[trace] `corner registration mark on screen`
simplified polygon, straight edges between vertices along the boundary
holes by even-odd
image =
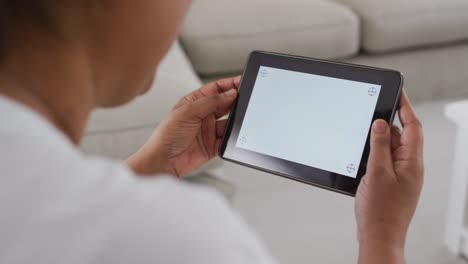
[[[261,66],[258,74],[236,144],[236,147],[320,169],[356,178],[377,102],[381,89],[381,85],[353,81]]]

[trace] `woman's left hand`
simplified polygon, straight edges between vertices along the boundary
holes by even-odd
[[[147,175],[165,173],[180,177],[189,173],[207,162],[217,155],[221,140],[227,121],[219,119],[229,113],[231,107],[237,96],[237,91],[240,81],[240,77],[235,77],[212,82],[187,95],[180,100],[166,118],[155,131],[147,143],[135,154],[128,159],[127,163],[136,173]]]

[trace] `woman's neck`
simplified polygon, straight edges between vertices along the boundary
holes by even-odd
[[[35,40],[35,49],[28,49],[17,46],[8,53],[0,67],[0,93],[18,102],[23,104],[42,115],[61,131],[75,144],[79,144],[85,129],[88,117],[95,104],[95,99],[92,76],[86,56],[78,50],[51,42]]]

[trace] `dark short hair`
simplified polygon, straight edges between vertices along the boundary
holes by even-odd
[[[51,19],[48,11],[47,0],[0,0],[0,60],[5,56],[9,44],[8,36],[12,26],[17,18],[26,19],[31,22],[40,25],[47,25],[51,23]]]

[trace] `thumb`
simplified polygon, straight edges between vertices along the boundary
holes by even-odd
[[[370,152],[367,169],[369,171],[384,167],[384,168],[388,168],[392,166],[391,140],[391,135],[390,128],[386,121],[382,120],[378,120],[374,122],[372,127],[370,145]]]
[[[231,105],[237,96],[237,92],[234,88],[230,90],[220,94],[205,97],[189,104],[187,104],[184,112],[187,114],[187,117],[200,119],[201,120],[214,113],[216,118],[220,118],[223,114],[228,106]]]

